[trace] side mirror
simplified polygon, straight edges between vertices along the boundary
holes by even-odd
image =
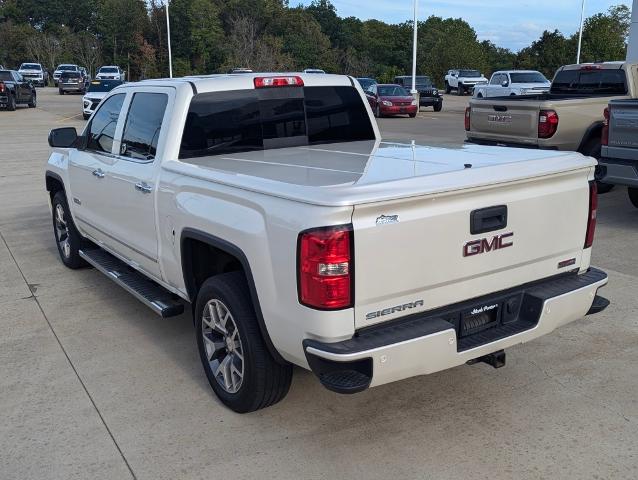
[[[77,132],[74,127],[64,127],[51,130],[48,137],[48,142],[51,147],[64,148],[69,148],[73,147],[78,138]]]

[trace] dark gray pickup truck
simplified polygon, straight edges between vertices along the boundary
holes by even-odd
[[[17,71],[9,70],[0,70],[0,105],[10,111],[14,111],[17,104],[26,104],[31,108],[35,108],[37,103],[36,90],[32,83],[24,79]]]
[[[638,209],[638,100],[633,99],[611,100],[604,112],[604,123],[601,141],[602,147],[597,176],[600,181],[610,184],[623,185],[628,187],[629,198],[633,205]]]

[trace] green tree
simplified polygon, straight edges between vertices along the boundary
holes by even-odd
[[[584,24],[583,35],[581,61],[604,61],[623,60],[626,56],[626,38],[628,33],[630,22],[630,13],[628,8],[624,5],[619,5],[609,9],[607,13],[598,13],[587,19]]]
[[[576,55],[576,44],[574,38],[566,38],[557,30],[552,32],[544,31],[540,38],[532,43],[532,45],[523,49],[518,53],[515,65],[516,68],[538,70],[545,74],[548,78],[552,78],[556,70],[561,66],[568,64],[574,63]]]

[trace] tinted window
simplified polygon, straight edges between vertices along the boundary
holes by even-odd
[[[357,80],[360,84],[362,88],[364,91],[369,89],[371,85],[377,84],[375,83],[377,82],[373,79],[367,78],[358,78]]]
[[[58,68],[58,70],[63,71],[77,71],[77,66],[73,65],[60,65]]]
[[[80,72],[63,72],[60,77],[61,79],[76,78],[80,78],[81,76]]]
[[[101,73],[117,73],[118,71],[118,69],[114,67],[103,67],[98,71]]]
[[[196,95],[190,106],[183,134],[179,158],[183,158],[312,144],[375,139],[365,106],[356,90],[351,87],[312,87],[300,88],[285,88],[204,93]]]
[[[546,83],[549,81],[539,72],[523,72],[521,73],[511,73],[510,76],[513,83]]]
[[[14,80],[10,71],[0,71],[0,81],[10,81],[8,82],[14,81]]]
[[[151,160],[155,158],[158,140],[167,103],[168,95],[160,93],[135,93],[131,102],[123,131],[120,154],[126,157],[143,160]]]
[[[119,85],[123,85],[123,82],[116,80],[93,80],[89,85],[88,92],[107,92]]]
[[[119,94],[111,97],[105,101],[94,115],[88,130],[87,137],[87,149],[102,152],[111,153],[112,149],[113,140],[117,123],[125,95]]]
[[[552,84],[550,91],[551,93],[596,94],[615,94],[622,95],[627,93],[626,78],[624,70],[620,69],[593,69],[591,70],[563,70],[557,73]]]

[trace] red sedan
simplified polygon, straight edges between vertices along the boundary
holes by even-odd
[[[367,98],[376,117],[406,114],[413,118],[418,114],[418,107],[417,102],[406,89],[399,85],[395,84],[374,84],[365,92]]]

